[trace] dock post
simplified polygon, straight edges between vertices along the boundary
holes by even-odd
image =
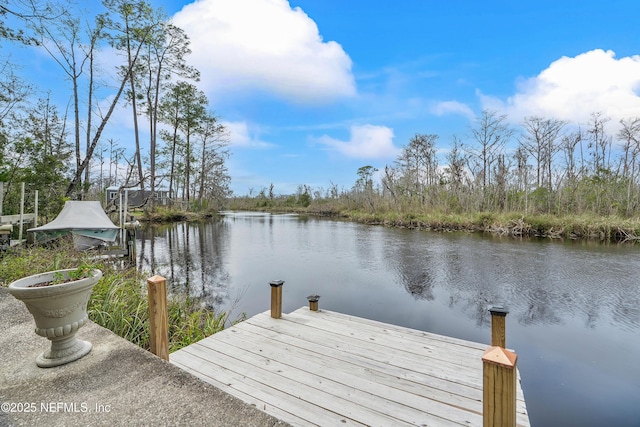
[[[318,301],[320,297],[319,295],[309,295],[307,298],[309,302],[309,307],[310,311],[318,311]]]
[[[38,216],[39,190],[35,190],[34,207],[34,217],[33,226],[31,227],[36,228],[38,225]]]
[[[483,423],[484,427],[516,427],[516,406],[517,372],[516,368],[517,358],[516,354],[500,347],[494,346],[490,346],[485,352],[482,358],[483,364]]]
[[[485,352],[482,358],[483,364],[483,419],[484,427],[516,427],[516,422],[517,354],[505,349],[506,343],[506,317],[508,310],[502,306],[494,306],[489,309],[491,316],[491,346]]]
[[[506,348],[506,315],[508,314],[508,310],[502,306],[492,306],[489,310],[491,314],[491,346],[495,346],[499,347]]]
[[[147,280],[148,287],[149,309],[150,331],[150,348],[151,352],[163,359],[169,361],[168,328],[168,318],[166,292],[166,278],[156,275]]]
[[[19,223],[19,235],[18,240],[20,245],[22,245],[23,230],[24,220],[24,211],[25,189],[25,184],[23,181],[21,184],[21,195]]]
[[[278,319],[282,317],[282,286],[285,282],[282,280],[270,281],[271,291],[271,318]]]
[[[136,234],[135,229],[131,230],[127,229],[125,231],[126,238],[126,242],[127,258],[130,265],[135,266],[136,262]]]

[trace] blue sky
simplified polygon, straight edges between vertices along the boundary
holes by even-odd
[[[207,93],[212,107],[228,127],[231,140],[229,166],[234,193],[242,194],[274,184],[276,193],[289,194],[301,183],[326,190],[332,183],[346,189],[354,185],[357,168],[368,164],[381,169],[394,161],[399,151],[415,133],[438,133],[441,154],[449,148],[453,135],[470,144],[469,128],[484,108],[507,114],[514,127],[526,116],[539,115],[566,120],[574,124],[586,124],[590,113],[600,111],[611,118],[609,132],[614,136],[618,119],[640,116],[640,28],[637,24],[640,3],[635,0],[587,1],[450,1],[404,0],[395,2],[370,0],[201,0],[196,2],[157,0],[150,3],[163,7],[193,40],[189,62],[199,68],[203,77],[198,86]],[[120,124],[110,128],[114,134],[127,128],[124,112]],[[127,145],[127,135],[116,136],[121,145]]]

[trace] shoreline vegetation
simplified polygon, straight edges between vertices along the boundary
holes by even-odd
[[[134,267],[122,268],[112,262],[105,260],[96,261],[89,258],[89,253],[79,253],[73,250],[71,244],[63,241],[60,245],[54,248],[49,247],[13,248],[0,256],[0,286],[6,287],[12,282],[20,278],[44,272],[75,267],[81,265],[102,270],[103,277],[94,288],[87,309],[88,315],[91,320],[144,349],[150,350],[148,298],[146,294],[146,276]],[[246,316],[242,314],[233,319],[231,311],[218,312],[200,304],[196,299],[168,295],[167,306],[169,325],[169,345],[172,352],[224,329],[228,325],[244,320]]]
[[[441,232],[451,232],[455,231],[487,233],[500,236],[577,240],[586,240],[604,243],[626,243],[640,241],[640,218],[624,218],[617,216],[599,216],[591,214],[558,216],[549,214],[525,214],[518,212],[499,213],[483,212],[458,214],[433,212],[399,212],[381,209],[374,212],[358,209],[341,208],[329,203],[312,203],[307,206],[288,206],[276,203],[266,203],[245,197],[231,200],[229,204],[229,210],[246,211],[256,211],[276,213],[295,213],[303,215],[337,218],[371,225]]]
[[[356,212],[343,212],[339,216],[358,222],[375,225],[443,232],[456,231],[479,232],[503,236],[520,237],[534,237],[554,239],[587,240],[596,240],[604,243],[627,242],[634,242],[640,239],[640,221],[616,218],[590,218],[577,216],[565,217],[555,217],[548,215],[530,215],[526,216],[518,213],[507,214],[479,213],[475,215],[450,215],[428,214],[421,215],[409,214],[404,215]]]
[[[487,233],[500,236],[577,240],[586,240],[607,243],[626,243],[640,241],[640,218],[623,218],[615,216],[575,215],[557,216],[546,214],[532,214],[526,215],[517,212],[505,213],[479,212],[475,214],[415,213],[400,213],[388,211],[368,212],[360,210],[340,210],[329,205],[312,204],[307,207],[293,206],[263,205],[236,199],[229,204],[228,210],[278,213],[293,213],[304,215],[342,219],[370,225],[440,232],[452,232],[457,231]],[[165,210],[154,212],[150,217],[141,211],[135,214],[140,221],[155,223],[165,223],[179,221],[196,221],[209,219],[217,215],[216,213],[199,213]]]

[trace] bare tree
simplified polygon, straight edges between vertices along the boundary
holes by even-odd
[[[623,143],[622,147],[624,155],[623,160],[623,178],[627,180],[626,210],[627,215],[631,215],[635,207],[636,203],[633,199],[636,175],[636,166],[640,152],[640,118],[620,119],[621,128],[616,136]]]
[[[93,57],[101,42],[106,39],[105,24],[110,21],[106,15],[101,15],[97,17],[93,25],[85,24],[87,29],[83,33],[80,20],[74,16],[84,14],[71,10],[63,10],[56,22],[49,22],[42,19],[34,19],[30,25],[33,32],[38,38],[39,44],[59,66],[71,83],[74,126],[76,169],[66,191],[66,197],[74,195],[80,198],[86,189],[85,185],[80,194],[76,194],[78,188],[82,183],[82,176],[89,165],[96,146],[121,96],[133,70],[135,60],[130,61],[125,67],[105,114],[99,117],[99,123],[94,130],[92,123],[85,123],[87,141],[83,159],[81,151],[81,136],[82,122],[80,118],[80,109],[82,104],[80,98],[80,85],[85,84],[89,98],[86,105],[88,118],[94,117],[94,108],[93,91],[95,82],[94,73],[96,66],[93,61]],[[132,53],[132,58],[137,58],[141,44]],[[83,80],[86,71],[89,78]]]
[[[416,134],[410,140],[408,145],[404,147],[396,162],[399,168],[402,172],[406,187],[411,195],[416,195],[419,199],[421,204],[426,203],[426,191],[429,186],[434,185],[437,181],[437,161],[435,145],[439,135],[431,134]]]
[[[495,111],[487,110],[483,110],[480,117],[476,121],[476,125],[471,128],[472,137],[478,146],[468,148],[469,153],[479,159],[482,170],[482,184],[483,200],[480,208],[483,209],[487,206],[487,187],[491,180],[490,174],[491,170],[491,166],[496,159],[498,154],[501,154],[503,147],[512,136],[513,132],[506,123],[507,115],[500,115]]]
[[[566,122],[559,120],[534,116],[532,117],[526,117],[522,125],[525,132],[520,141],[521,145],[530,155],[536,162],[536,185],[539,187],[545,185],[545,173],[546,175],[546,184],[549,191],[552,191],[551,169],[553,161],[553,157],[560,149],[560,145],[557,141]]]
[[[201,148],[200,170],[198,182],[198,200],[201,206],[206,195],[208,195],[216,201],[219,205],[223,203],[223,200],[229,192],[228,185],[229,178],[226,172],[225,161],[228,157],[228,151],[226,147],[228,144],[228,137],[225,127],[219,123],[217,119],[213,113],[208,113],[199,129],[198,135],[200,140]],[[273,201],[273,182],[269,189],[269,198]]]
[[[588,148],[592,150],[593,166],[593,171],[596,175],[604,171],[610,169],[610,152],[612,141],[610,136],[606,134],[605,127],[606,123],[610,121],[610,118],[604,116],[602,112],[596,112],[591,114],[591,118],[588,124],[589,128],[587,131],[589,138]]]

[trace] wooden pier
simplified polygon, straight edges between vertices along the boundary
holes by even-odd
[[[315,425],[426,426],[483,426],[483,355],[487,345],[438,335],[324,310],[312,311],[304,307],[277,319],[264,312],[169,355],[171,362],[207,382],[284,421],[297,426]],[[518,426],[530,426],[524,398],[518,377],[516,395],[516,417]]]

